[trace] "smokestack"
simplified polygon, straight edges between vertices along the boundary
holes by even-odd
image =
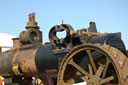
[[[20,38],[15,38],[11,39],[13,40],[13,47],[8,51],[12,51],[17,49],[21,47],[22,45],[19,39]]]
[[[29,18],[27,24],[26,29],[33,28],[39,29],[38,23],[36,22],[35,17],[35,13],[34,12],[29,14]]]
[[[88,28],[88,32],[97,32],[97,30],[95,22],[90,22],[90,27]]]

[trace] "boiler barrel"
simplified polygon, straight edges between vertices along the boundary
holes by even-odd
[[[63,59],[64,57],[67,53],[63,52],[59,53],[55,53],[53,52],[54,46],[49,44],[47,45],[45,45],[39,48],[36,54],[35,59],[36,64],[37,68],[40,73],[45,71],[46,70],[58,69],[59,65],[59,58]]]
[[[55,53],[52,51],[55,49],[53,45],[49,44],[44,44],[46,45],[40,45],[24,46],[19,49],[15,51],[13,51],[11,50],[6,52],[0,53],[0,75],[5,76],[10,76],[15,74],[16,75],[24,75],[31,76],[38,75],[38,74],[46,72],[48,70],[58,70],[58,68],[65,55],[67,54],[67,52]],[[107,44],[114,47],[119,49],[120,50],[125,54],[126,54],[126,51],[125,46],[123,42],[119,36],[115,34],[108,34],[104,35],[96,36],[87,37],[89,38],[85,41],[84,42],[96,44],[95,43],[103,44]]]
[[[0,53],[0,75],[10,75],[8,76],[12,75],[13,71],[12,70],[12,57],[15,53],[15,51],[11,52],[6,52]]]
[[[46,71],[47,70],[49,70],[56,69],[57,71],[59,63],[58,60],[59,57],[63,58],[66,54],[66,53],[57,54],[53,53],[54,46],[50,44],[46,44],[48,45],[34,46],[36,47],[21,48],[15,51],[12,51],[0,53],[0,75],[5,76],[11,76],[15,74],[16,75],[23,75],[32,76],[37,75]]]

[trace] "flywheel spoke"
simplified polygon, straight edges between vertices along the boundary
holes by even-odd
[[[78,71],[76,75],[79,76],[80,76],[80,77],[83,81],[88,82],[88,77],[86,76],[82,76],[82,74]]]
[[[71,64],[73,66],[79,71],[88,77],[89,77],[89,73],[82,68],[72,60],[70,60],[69,64]]]
[[[82,76],[84,77],[80,77],[83,81],[88,82],[88,77],[86,76]]]
[[[110,61],[107,57],[106,61],[105,66],[102,77],[104,79],[106,75],[110,62]]]
[[[93,73],[91,65],[90,64],[88,65],[89,67],[90,79],[94,78],[93,77]]]
[[[95,73],[96,73],[97,70],[96,67],[93,57],[91,53],[91,50],[86,50],[87,54],[88,54],[89,60]]]
[[[100,84],[104,84],[113,80],[115,79],[113,78],[115,77],[111,76],[107,78],[106,78],[102,80],[101,80]]]
[[[100,78],[101,75],[103,71],[104,67],[103,65],[100,65],[95,75],[95,77]]]

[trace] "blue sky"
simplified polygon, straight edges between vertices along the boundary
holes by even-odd
[[[128,49],[128,0],[0,0],[0,33],[7,33],[12,35],[16,35],[18,38],[19,33],[23,30],[25,30],[26,23],[28,20],[28,14],[32,12],[35,12],[36,14],[36,21],[37,21],[40,28],[43,32],[43,42],[49,41],[48,38],[48,34],[51,27],[58,24],[61,24],[62,20],[64,20],[64,23],[67,24],[71,24],[74,29],[87,28],[90,21],[95,21],[97,26],[98,31],[104,33],[109,32],[107,33],[120,32],[122,33],[122,37]]]

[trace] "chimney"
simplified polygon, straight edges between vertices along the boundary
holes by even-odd
[[[39,29],[38,23],[36,22],[35,17],[35,13],[34,12],[29,14],[29,19],[27,23],[26,29],[32,28]]]
[[[22,46],[21,42],[20,42],[19,38],[15,38],[11,39],[13,40],[13,47],[8,51],[11,51],[16,50]]]

